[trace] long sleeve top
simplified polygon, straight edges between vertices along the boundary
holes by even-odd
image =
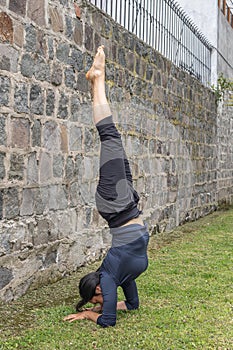
[[[100,284],[103,296],[103,304],[102,315],[98,317],[97,324],[103,327],[114,326],[116,322],[117,294],[118,285],[122,287],[126,298],[125,302],[128,310],[137,309],[139,304],[137,289],[135,279],[148,267],[147,248],[149,237],[147,226],[136,224],[131,224],[131,225],[110,229],[110,233],[112,234],[112,245],[100,268]]]

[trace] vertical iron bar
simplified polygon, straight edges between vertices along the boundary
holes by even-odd
[[[146,14],[146,43],[149,44],[149,29],[150,31],[149,23],[149,19],[148,21],[149,15],[149,4],[148,2],[150,1],[146,0],[146,10],[145,8]]]
[[[157,49],[160,53],[161,52],[160,47],[160,30],[161,32],[160,23],[161,25],[160,21],[161,13],[160,15],[161,9],[161,0],[158,0],[157,2],[158,10],[157,15],[158,13],[157,22],[158,26],[157,35]]]
[[[151,0],[150,1],[148,0],[148,43],[151,47],[152,45],[151,41],[152,31],[152,13],[151,4]]]
[[[114,19],[117,23],[118,22],[117,13],[117,1],[115,1],[114,6],[113,12],[114,16]]]
[[[171,30],[172,39],[171,44],[171,59],[173,63],[174,61],[174,51],[175,39],[174,41],[175,35],[175,21],[174,19],[175,15],[173,10],[173,6],[172,9],[172,15]]]
[[[166,3],[167,2],[163,1],[164,10],[163,23],[164,21],[163,29],[164,27],[163,40],[163,48],[164,56],[166,56],[167,55],[166,50],[166,43],[167,37],[166,39],[167,31],[167,18]]]
[[[134,7],[135,3],[135,0],[132,0],[132,13],[131,28],[132,33],[134,30],[134,26],[133,28],[134,24],[134,11],[135,5]]]
[[[112,18],[112,9],[113,1],[111,1],[110,4],[110,15]]]
[[[156,31],[155,26],[155,1],[152,0],[152,22],[153,20],[152,25],[152,46],[155,50],[155,29]]]
[[[128,25],[127,30],[131,31],[130,30],[130,19],[131,15],[132,15],[130,11],[131,6],[131,2],[132,1],[128,0]]]
[[[141,0],[143,1],[143,4],[141,8],[143,20],[142,23],[143,23],[142,32],[142,40],[145,41],[145,22],[146,24],[145,15],[145,0]]]
[[[119,22],[122,26],[122,0],[120,0],[120,13],[119,11],[120,15],[120,19]]]
[[[162,54],[163,50],[163,0],[161,0],[160,4],[161,3],[160,19],[160,47],[161,47],[160,51]]]
[[[126,0],[124,0],[124,14],[123,12],[124,20],[124,28],[126,28]]]
[[[166,46],[167,56],[169,60],[170,58],[170,40],[171,42],[170,33],[170,28],[171,18],[170,13],[171,9],[166,2],[167,10],[167,39]]]
[[[158,50],[158,1],[156,1],[156,23],[155,38],[155,49]]]

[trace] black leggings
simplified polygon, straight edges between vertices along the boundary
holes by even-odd
[[[137,207],[139,196],[133,187],[132,176],[126,154],[122,144],[121,136],[112,120],[112,115],[100,121],[96,126],[101,140],[100,166],[99,181],[96,193],[96,205],[100,214],[108,223],[110,227],[117,227],[123,225],[131,219],[139,216],[140,212]]]

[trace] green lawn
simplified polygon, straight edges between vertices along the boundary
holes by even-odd
[[[138,279],[138,285],[141,303],[140,310],[131,312],[119,312],[117,324],[114,328],[103,329],[88,321],[79,321],[72,323],[62,322],[63,317],[69,313],[74,312],[73,307],[78,298],[76,286],[81,275],[97,267],[99,263],[85,268],[57,283],[29,293],[15,302],[8,305],[0,304],[0,349],[13,349],[64,350],[68,349],[87,350],[92,349],[104,350],[171,349],[175,350],[186,349],[204,349],[233,350],[233,209],[223,212],[219,211],[194,223],[190,223],[180,227],[168,236],[159,236],[151,238],[149,253],[150,261],[148,270]],[[123,298],[120,289],[119,299]]]

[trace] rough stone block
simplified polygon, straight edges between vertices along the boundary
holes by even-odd
[[[20,209],[20,215],[23,216],[31,215],[33,214],[34,202],[34,197],[33,190],[31,189],[24,189],[22,195],[22,203]]]
[[[81,174],[82,164],[83,160],[83,156],[81,154],[77,154],[79,155],[76,155],[75,160],[75,166],[74,175],[78,178],[80,178]]]
[[[27,85],[23,83],[20,83],[15,86],[14,101],[15,102],[14,107],[17,112],[22,113],[27,113],[29,112],[28,101],[28,87]]]
[[[52,60],[53,60],[54,56],[54,42],[53,38],[49,37],[48,40],[48,49],[49,59]]]
[[[60,10],[57,8],[50,7],[49,10],[50,21],[52,30],[55,32],[62,32],[63,30],[63,18]]]
[[[48,199],[49,193],[48,188],[46,185],[45,187],[41,187],[37,189],[35,189],[34,194],[34,209],[37,215],[43,214],[43,213],[47,208],[48,210],[48,205],[49,197]]]
[[[13,43],[13,27],[12,20],[10,16],[4,12],[0,12],[0,41],[3,42],[7,42],[11,44]]]
[[[65,32],[66,36],[68,39],[72,39],[73,37],[73,23],[72,19],[68,16],[65,16]]]
[[[79,109],[78,114],[78,121],[83,124],[88,125],[88,126],[93,125],[93,119],[92,106],[88,103],[82,103]]]
[[[10,269],[6,267],[1,266],[0,269],[0,290],[4,288],[4,287],[10,283],[13,278],[13,274],[12,269]]]
[[[79,117],[80,109],[81,108],[80,104],[80,100],[78,95],[72,94],[71,99],[71,115],[70,120],[73,121],[78,121]]]
[[[47,252],[43,262],[44,267],[47,268],[51,266],[52,264],[56,264],[57,262],[57,257],[58,253],[57,250],[54,250]],[[49,249],[53,249],[55,248],[51,248]]]
[[[6,106],[8,105],[10,89],[10,79],[8,77],[0,76],[0,105],[4,105]]]
[[[45,148],[49,151],[54,151],[59,152],[60,150],[60,133],[59,129],[57,125],[54,121],[49,121],[45,123],[43,130],[43,147]]]
[[[79,127],[75,125],[71,125],[69,132],[69,147],[70,151],[77,151],[82,149],[82,129]]]
[[[53,90],[48,89],[46,99],[46,115],[48,116],[52,116],[53,112],[54,112],[55,104],[55,95]]]
[[[56,55],[58,60],[64,63],[68,63],[70,48],[69,44],[65,43],[60,43],[57,48]]]
[[[18,190],[15,188],[9,188],[4,191],[4,199],[5,217],[8,219],[13,219],[18,216],[19,212],[19,205]]]
[[[45,0],[36,0],[38,1],[32,0],[28,0],[27,12],[27,16],[32,20],[36,22],[39,26],[45,26],[46,23],[45,18]]]
[[[66,86],[74,89],[76,86],[76,81],[75,72],[73,68],[68,67],[68,68],[65,69],[65,84]]]
[[[32,127],[32,145],[33,147],[37,146],[41,146],[41,122],[38,120],[34,120],[34,123]]]
[[[68,196],[67,191],[64,186],[63,186],[54,185],[49,187],[49,209],[52,210],[66,209],[68,205],[68,201],[67,198]]]
[[[28,148],[30,144],[30,123],[28,119],[20,118],[12,118],[11,121],[11,131],[12,129],[11,136],[11,146],[13,147],[24,148]]]
[[[62,67],[60,64],[55,63],[53,66],[51,78],[51,83],[56,86],[61,85],[62,81],[63,72]]]
[[[19,22],[20,21],[15,21],[14,24],[13,41],[15,44],[21,48],[23,47],[24,43],[24,25]]]
[[[63,93],[61,93],[60,100],[59,99],[58,115],[57,114],[58,118],[64,119],[67,119],[68,117],[68,105],[69,101],[68,96],[67,96]]]
[[[83,41],[83,27],[82,22],[78,21],[80,20],[75,20],[74,35],[74,40],[77,45],[81,46]]]
[[[72,157],[67,157],[65,170],[65,174],[66,180],[71,181],[74,177],[74,162]]]
[[[33,85],[31,86],[30,95],[30,102],[31,112],[37,115],[43,115],[44,111],[44,101],[43,92],[40,86],[41,85]]]
[[[126,67],[126,56],[124,48],[122,48],[120,47],[118,51],[118,59],[119,65],[123,66],[121,67]]]
[[[89,157],[84,157],[83,168],[83,179],[87,180],[85,181],[92,180],[93,176],[93,163],[91,158]]]
[[[7,136],[6,133],[6,119],[7,115],[0,114],[0,145],[6,145]]]
[[[37,35],[36,30],[34,26],[30,24],[28,24],[25,29],[26,37],[26,43],[25,47],[26,51],[30,52],[35,53],[37,48]]]
[[[54,155],[53,158],[53,176],[58,178],[62,178],[63,176],[64,160],[64,159],[63,155],[59,154],[58,155]]]
[[[114,64],[110,63],[107,63],[105,68],[106,80],[116,81],[115,80],[115,68]]]
[[[27,184],[34,184],[38,183],[38,169],[37,160],[37,156],[36,152],[34,152],[29,155],[27,169]]]
[[[49,181],[52,177],[52,161],[51,156],[50,154],[45,152],[41,152],[40,157],[39,163],[40,169],[40,182],[45,182]]]
[[[26,12],[26,4],[27,0],[10,0],[9,3],[9,9],[14,12],[18,14],[18,15],[25,16]]]
[[[0,151],[0,180],[4,179],[6,173],[5,170],[5,166],[4,161],[5,157],[5,153],[1,153]]]
[[[80,184],[77,182],[73,182],[70,187],[70,204],[72,207],[76,207],[80,202],[80,197],[79,190]]]
[[[50,82],[50,68],[48,64],[44,58],[42,57],[38,57],[37,61],[35,63],[34,70],[34,74],[36,79],[42,81],[46,81]]]
[[[12,47],[7,44],[0,44],[0,68],[1,70],[5,70],[13,72],[17,72],[18,58],[18,51]]]
[[[88,92],[89,90],[88,82],[86,78],[85,77],[85,73],[80,73],[78,74],[77,83],[77,90],[84,92]]]
[[[63,125],[60,126],[60,130],[61,142],[61,150],[66,153],[68,153],[68,139],[67,126],[63,124]]]
[[[88,152],[93,150],[94,146],[94,131],[87,128],[85,128],[84,135],[84,140],[85,152]]]
[[[37,31],[37,53],[45,58],[47,57],[48,48],[47,41],[47,34],[41,29]]]
[[[21,63],[21,71],[22,75],[31,78],[33,76],[34,72],[34,67],[35,63],[33,58],[32,58],[30,54],[25,54],[22,56]]]
[[[83,70],[83,55],[81,51],[77,49],[72,49],[71,54],[71,58],[70,56],[69,61],[68,63],[73,67],[79,72],[82,70]]]
[[[93,51],[94,45],[93,35],[93,31],[92,27],[86,24],[85,27],[85,46],[87,50],[92,51]]]
[[[23,180],[24,170],[24,156],[20,154],[14,153],[12,153],[10,159],[10,169],[8,173],[8,176],[10,180]]]

